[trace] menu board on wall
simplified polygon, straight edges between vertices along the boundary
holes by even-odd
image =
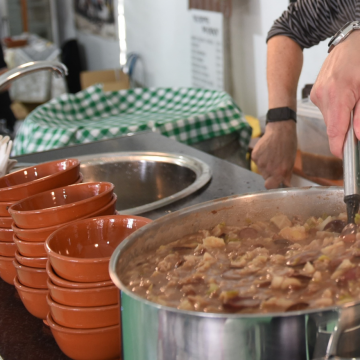
[[[194,9],[190,9],[191,23],[191,57],[192,79],[192,86],[217,90],[224,90],[224,60],[223,37],[223,14],[217,12]]]

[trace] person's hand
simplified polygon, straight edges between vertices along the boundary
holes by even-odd
[[[326,59],[321,69],[317,79],[311,91],[310,98],[313,103],[318,106],[322,113],[327,127],[327,132],[329,139],[330,150],[337,157],[342,158],[343,147],[350,120],[351,112],[354,108],[354,128],[357,139],[360,138],[360,63],[359,51],[360,41],[360,31],[356,30],[344,41],[335,47]]]
[[[291,175],[295,160],[297,148],[296,123],[292,120],[284,121],[270,123],[266,125],[265,133],[257,143],[252,153],[252,158],[255,162],[265,181],[265,187],[268,189],[278,188],[282,183],[286,186],[290,186]]]

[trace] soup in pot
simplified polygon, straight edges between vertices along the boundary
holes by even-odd
[[[205,229],[162,246],[155,250],[135,258],[122,278],[125,285],[135,293],[144,298],[156,303],[185,310],[218,313],[262,313],[319,308],[343,304],[347,302],[360,300],[360,234],[344,238],[339,235],[346,223],[346,213],[335,216],[311,217],[304,220],[297,218],[290,219],[285,215],[281,214],[273,217],[267,222],[259,222],[246,219],[247,225],[240,227],[228,226],[224,222],[211,229]]]

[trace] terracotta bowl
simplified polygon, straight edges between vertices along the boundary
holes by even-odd
[[[113,194],[114,185],[107,182],[89,182],[70,185],[66,187],[59,188],[41,193],[25,199],[16,203],[8,209],[16,225],[21,228],[40,228],[58,225],[78,219],[90,214],[100,209],[110,202]]]
[[[13,240],[16,245],[18,250],[21,255],[28,257],[46,257],[47,255],[44,244],[46,244],[42,241],[43,242],[30,242],[21,240],[20,241],[14,233],[13,238]]]
[[[18,262],[21,266],[22,265],[35,268],[45,269],[46,267],[47,259],[48,261],[47,257],[28,257],[22,256],[17,250],[15,253],[15,258]]]
[[[54,271],[51,265],[49,260],[48,259],[46,266],[46,270],[49,277],[53,284],[59,287],[71,289],[89,289],[105,287],[109,287],[114,285],[112,281],[110,280],[99,282],[90,282],[86,283],[80,282],[75,282],[66,280],[58,276]]]
[[[27,197],[52,189],[72,184],[79,178],[80,168],[80,162],[76,159],[64,159],[45,163],[19,170],[4,176],[0,178],[0,198],[2,202],[18,201]]]
[[[15,256],[16,248],[16,244],[13,242],[0,242],[0,256],[13,257]]]
[[[9,207],[15,203],[17,201],[13,202],[15,201],[11,201],[9,202],[0,202],[0,216],[4,217],[8,217],[9,216],[9,212],[8,211]]]
[[[47,320],[55,340],[62,351],[69,357],[76,360],[80,360],[119,359],[121,354],[121,336],[120,325],[113,326],[95,329],[73,329],[61,326],[54,321],[50,313],[48,313]]]
[[[13,236],[14,232],[12,228],[0,228],[0,242],[3,241],[8,242],[12,242],[13,240]]]
[[[16,259],[13,257],[6,257],[0,256],[0,277],[6,282],[12,285],[14,285],[14,279],[16,276],[16,270],[12,262]]]
[[[110,280],[108,268],[110,257],[115,249],[125,238],[138,229],[152,221],[149,219],[135,216],[123,215],[113,215],[100,217],[78,221],[57,230],[49,236],[45,243],[45,248],[54,271],[61,277],[67,280],[81,282],[96,282]]]
[[[19,228],[13,221],[12,228],[13,232],[15,233],[18,239],[33,242],[40,242],[43,241],[44,243],[48,236],[56,230],[63,226],[70,224],[71,222],[44,228],[34,229],[25,229]],[[87,218],[98,217],[96,216],[112,215],[116,212],[116,204],[117,198],[116,194],[113,194],[111,201],[102,208],[98,210],[93,213],[75,221],[81,220]],[[0,242],[1,240],[1,229],[0,227]]]
[[[13,222],[13,220],[11,216],[7,216],[9,217],[0,217],[0,228],[11,228],[11,226]]]
[[[91,307],[75,307],[63,305],[56,302],[48,295],[47,298],[48,305],[50,306],[50,312],[52,317],[57,324],[67,327],[77,329],[92,329],[116,325],[120,324],[120,308],[119,304],[105,306]]]
[[[81,172],[79,174],[79,178],[73,183],[75,184],[84,182],[83,181],[83,176]]]
[[[95,307],[113,305],[119,304],[119,291],[115,285],[103,287],[88,289],[72,289],[60,287],[56,285],[49,279],[47,283],[48,288],[50,292],[50,295],[54,302],[63,305],[75,307]]]
[[[15,259],[13,262],[14,266],[16,269],[17,276],[20,283],[25,286],[37,289],[47,289],[47,282],[48,276],[45,269],[35,268],[22,265]]]
[[[25,286],[20,283],[17,277],[14,278],[14,284],[23,303],[26,309],[34,316],[41,319],[46,319],[47,315],[50,311],[49,306],[47,303],[46,298],[49,292],[47,289],[34,289],[30,287]]]

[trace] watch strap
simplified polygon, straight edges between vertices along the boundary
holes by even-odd
[[[288,107],[281,107],[279,108],[269,109],[266,116],[266,124],[270,122],[277,122],[282,121],[293,120],[295,123],[297,120],[296,112]]]
[[[333,50],[335,46],[342,42],[350,35],[352,31],[360,29],[360,22],[358,21],[349,21],[331,38],[328,44],[328,53],[329,53]]]

